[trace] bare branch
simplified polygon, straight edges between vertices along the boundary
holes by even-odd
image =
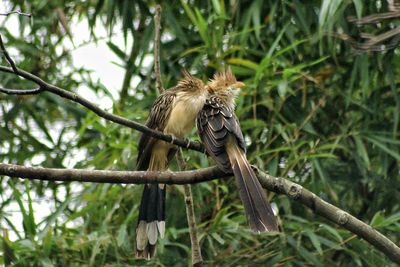
[[[205,151],[202,144],[185,139],[177,139],[170,135],[165,134],[159,131],[154,130],[134,121],[125,118],[120,116],[109,113],[103,110],[93,103],[75,93],[66,90],[51,84],[47,83],[38,77],[30,73],[23,70],[17,68],[17,75],[35,83],[41,88],[41,92],[46,91],[57,95],[61,97],[72,101],[78,103],[83,106],[97,114],[99,116],[109,121],[140,131],[153,137],[176,145],[185,148],[201,152]],[[5,72],[11,73],[15,73],[12,69],[4,66],[0,66],[0,71]]]
[[[18,71],[14,61],[12,59],[9,55],[4,45],[1,34],[0,36],[0,47],[1,51],[4,55],[8,63],[9,63],[13,70],[15,74],[18,74]]]
[[[180,184],[191,184],[232,176],[223,172],[216,167],[211,167],[198,170],[177,172],[117,171],[69,169],[60,169],[28,167],[17,165],[0,163],[0,175],[4,175],[12,177],[26,178],[32,180],[65,181],[93,182],[102,183],[142,184],[151,183]],[[367,224],[344,211],[323,200],[313,193],[301,186],[286,179],[271,176],[259,170],[255,170],[263,187],[268,190],[280,194],[284,194],[308,207],[317,214],[346,229],[362,238],[381,251],[396,263],[400,263],[400,248],[389,239]]]
[[[231,176],[229,174],[225,174],[216,167],[212,167],[194,171],[171,172],[169,171],[164,172],[144,171],[119,171],[97,170],[67,169],[28,167],[17,165],[0,163],[0,175],[6,175],[12,177],[26,178],[30,180],[63,181],[69,182],[73,181],[84,182],[107,183],[126,184],[145,184],[152,183],[175,184],[192,184],[212,180],[218,178]]]
[[[191,187],[188,183],[187,185],[183,185],[184,189],[185,200],[185,204],[189,231],[191,242],[191,248],[192,256],[191,258],[192,262],[192,266],[199,267],[203,266],[203,260],[201,252],[201,248],[199,243],[197,227],[194,209],[193,201],[193,197]],[[181,170],[187,170],[187,165],[184,160],[182,150],[179,150],[176,156],[177,161],[179,166]]]
[[[170,135],[167,135],[159,131],[154,130],[134,121],[122,117],[117,115],[114,115],[103,110],[93,103],[82,97],[77,94],[47,83],[38,77],[30,73],[20,69],[18,69],[6,50],[0,34],[0,46],[7,60],[13,68],[11,69],[4,66],[0,66],[0,71],[17,74],[17,75],[33,82],[41,88],[40,92],[46,91],[78,103],[92,111],[102,118],[120,124],[147,134],[153,137],[176,145],[185,148],[199,151],[204,153],[205,150],[202,144],[185,139],[177,139]],[[3,90],[4,93],[11,93],[11,90]]]
[[[160,5],[156,5],[154,20],[155,28],[154,51],[154,67],[156,79],[156,87],[159,93],[161,94],[164,90],[162,83],[161,77],[160,64],[160,39],[161,19],[161,10],[162,10]]]
[[[20,11],[16,10],[18,11],[13,11],[6,13],[0,13],[0,16],[8,16],[12,14],[16,14],[29,17],[30,18],[33,16],[29,13],[24,13]]]
[[[12,89],[4,88],[0,87],[0,92],[10,95],[30,95],[39,94],[42,90],[42,88],[40,87],[32,89]]]
[[[382,20],[387,19],[400,17],[400,11],[396,11],[394,12],[389,12],[377,14],[370,15],[359,19],[354,18],[356,17],[351,16],[347,18],[348,21],[357,25],[358,26],[364,25],[365,24],[378,23]]]
[[[400,27],[397,27],[387,32],[383,33],[379,35],[375,35],[366,33],[362,33],[361,36],[362,38],[369,39],[365,42],[358,42],[351,36],[347,34],[341,33],[343,34],[335,33],[323,33],[326,35],[334,37],[340,39],[349,43],[355,49],[361,51],[383,51],[391,49],[397,47],[400,41]],[[392,38],[389,43],[385,44],[383,42],[391,38]]]

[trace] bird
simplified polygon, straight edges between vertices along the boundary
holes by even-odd
[[[264,191],[255,173],[246,157],[246,146],[238,119],[235,114],[235,102],[241,87],[246,85],[242,82],[238,81],[230,69],[223,71],[217,72],[207,84],[206,87],[209,92],[209,96],[206,101],[203,108],[199,113],[197,119],[197,123],[198,133],[203,143],[208,154],[213,158],[220,169],[227,173],[233,173],[250,228],[257,233],[269,231],[278,231],[278,225],[270,204],[267,199]]]
[[[208,96],[208,92],[203,81],[193,76],[186,71],[183,71],[184,78],[179,81],[177,85],[159,95],[152,107],[145,125],[150,128],[154,129],[173,136],[173,138],[182,138],[191,131],[195,124],[196,117],[198,113],[202,108]],[[164,238],[165,228],[165,201],[166,193],[165,184],[146,184],[144,187],[139,209],[138,222],[136,230],[136,257],[149,260],[154,257],[156,250],[156,245],[158,237]],[[156,139],[146,134],[142,134],[139,141],[138,146],[137,169],[144,171],[167,171],[169,163],[177,150],[176,146],[170,143]]]

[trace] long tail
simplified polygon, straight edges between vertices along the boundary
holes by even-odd
[[[150,260],[155,255],[156,249],[156,243],[159,236],[163,239],[165,231],[165,195],[166,197],[165,185],[153,184],[149,184],[144,186],[139,213],[139,220],[136,232],[136,258],[143,258]]]
[[[239,190],[239,194],[244,206],[249,223],[251,229],[256,232],[274,231],[278,231],[278,225],[269,202],[266,198],[265,193],[258,180],[257,177],[246,158],[245,152],[238,147],[235,141],[227,146],[227,150],[237,185]]]
[[[165,231],[165,208],[166,188],[166,184],[145,184],[141,200],[138,219],[138,223],[136,231],[136,258],[143,258],[149,260],[156,254],[156,244],[159,237],[163,239]],[[156,170],[161,171],[167,169],[166,156],[162,153],[153,153],[149,163],[149,167],[148,170]]]

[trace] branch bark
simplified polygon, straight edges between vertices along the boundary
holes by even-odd
[[[197,142],[193,142],[189,140],[185,140],[177,139],[170,135],[167,135],[163,133],[149,128],[141,124],[117,115],[114,115],[103,110],[93,103],[75,93],[66,90],[51,84],[45,82],[45,81],[34,75],[21,69],[17,68],[15,63],[9,55],[5,47],[0,34],[0,48],[11,68],[0,66],[0,71],[14,74],[25,79],[33,82],[38,85],[39,89],[22,90],[18,92],[14,89],[10,89],[0,88],[0,92],[7,94],[15,95],[28,94],[28,92],[34,94],[38,94],[44,91],[46,91],[80,104],[95,113],[99,116],[105,119],[116,123],[145,133],[153,137],[176,145],[181,147],[198,151],[205,153],[203,145]]]
[[[0,175],[23,178],[34,180],[61,181],[95,182],[100,183],[141,184],[152,183],[179,184],[191,184],[229,177],[232,174],[227,174],[218,169],[218,167],[211,167],[198,170],[175,172],[155,172],[133,171],[116,171],[94,170],[66,169],[56,169],[48,168],[28,167],[17,165],[0,163]],[[260,182],[265,189],[275,192],[279,194],[284,194],[308,207],[317,214],[346,229],[365,240],[388,256],[393,261],[400,264],[400,248],[389,239],[372,227],[337,207],[325,201],[310,191],[299,185],[283,178],[275,177],[271,176],[260,170],[256,170]]]
[[[161,11],[162,9],[160,5],[157,5],[155,9],[154,24],[155,22],[155,29],[154,50],[154,65],[156,80],[156,87],[159,93],[161,94],[164,90],[162,83],[160,65],[160,41],[161,21]]]
[[[2,66],[0,66],[0,71],[15,74],[38,85],[40,89],[31,89],[31,93],[36,94],[46,91],[57,95],[63,98],[76,102],[97,114],[99,116],[105,119],[113,122],[145,133],[153,137],[176,145],[185,148],[199,151],[204,153],[204,148],[202,144],[185,139],[177,139],[170,135],[167,135],[161,132],[149,128],[141,124],[117,115],[112,114],[103,110],[93,103],[75,93],[66,90],[46,82],[34,75],[18,68],[14,72],[13,68]],[[23,91],[18,93],[17,90],[0,88],[0,92],[13,95],[16,94],[23,94]]]
[[[203,259],[202,257],[200,243],[199,243],[197,227],[193,201],[193,196],[191,186],[192,185],[186,184],[184,186],[185,203],[187,218],[191,243],[191,254],[192,266],[199,267],[203,266]],[[182,150],[179,150],[176,157],[180,170],[187,170],[187,165],[184,160]]]
[[[8,16],[12,14],[17,14],[23,16],[25,16],[30,18],[33,16],[29,13],[24,13],[18,10],[16,11],[12,11],[5,13],[0,13],[0,16]]]

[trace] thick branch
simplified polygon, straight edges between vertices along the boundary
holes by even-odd
[[[17,165],[0,163],[0,175],[15,177],[53,181],[69,181],[111,183],[136,184],[156,183],[175,184],[192,184],[230,176],[230,174],[224,173],[216,167],[212,167],[193,171],[171,172],[153,172],[131,171],[80,170],[74,169],[54,169],[48,168],[26,167]],[[346,212],[321,199],[313,193],[299,185],[285,179],[273,177],[261,171],[257,170],[258,176],[263,187],[269,190],[280,194],[284,194],[310,208],[317,214],[337,224],[354,233],[381,251],[396,263],[400,263],[400,248],[389,239],[368,225]]]
[[[30,180],[63,181],[93,182],[100,183],[133,184],[161,183],[166,184],[192,184],[212,180],[218,178],[231,176],[229,174],[225,174],[216,167],[212,167],[193,171],[171,172],[137,171],[120,171],[98,170],[68,169],[45,168],[31,167],[9,164],[0,163],[0,175],[4,175],[12,177],[26,178]]]
[[[46,91],[80,104],[95,113],[99,116],[105,119],[130,128],[140,131],[153,137],[176,145],[182,147],[202,152],[204,152],[204,148],[200,143],[187,140],[177,139],[170,135],[165,134],[161,132],[151,129],[141,124],[136,122],[117,115],[114,115],[103,110],[93,103],[75,93],[66,90],[56,86],[47,83],[38,77],[30,73],[23,70],[17,68],[15,73],[13,69],[4,66],[0,66],[0,71],[5,72],[17,74],[19,76],[35,83],[41,88],[40,92]],[[4,93],[11,94],[16,94],[9,91],[10,89],[7,90],[0,90]],[[36,91],[33,93],[37,93]]]
[[[317,214],[341,226],[365,240],[388,256],[393,261],[400,264],[400,248],[393,242],[375,229],[348,213],[323,200],[310,191],[299,185],[283,178],[279,178],[273,177],[263,172],[258,171],[258,177],[263,187],[269,190],[280,194],[284,194],[310,208]]]

